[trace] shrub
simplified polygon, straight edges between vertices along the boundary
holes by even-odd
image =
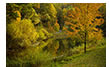
[[[7,33],[6,31],[7,35],[7,47],[10,48],[8,47],[13,48],[17,49],[14,47],[19,46],[16,48],[23,47],[27,47],[31,45],[32,43],[36,42],[37,38],[39,37],[38,33],[37,33],[35,28],[34,27],[34,26],[31,21],[32,20],[26,19],[24,19],[19,22],[15,21],[9,24],[7,24]]]
[[[40,67],[49,67],[51,64],[52,59],[51,61],[52,58],[50,57],[52,57],[49,53],[45,52],[39,50],[39,51],[35,49],[31,48],[33,49],[29,49],[21,53],[20,53],[18,57],[13,57],[12,59],[8,58],[7,59],[7,67],[10,67],[12,64],[12,67],[18,66],[21,65],[25,67],[37,67],[35,66]]]

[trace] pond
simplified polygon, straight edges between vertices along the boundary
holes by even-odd
[[[43,52],[47,52],[53,56],[51,57],[45,53],[45,54],[35,52],[38,50],[34,50],[36,51],[33,50],[37,48],[35,46],[27,50],[23,51],[22,55],[23,54],[22,60],[21,58],[20,60],[17,58],[16,57],[17,61],[15,60],[13,60],[15,61],[11,60],[8,61],[10,62],[14,61],[12,62],[14,63],[8,64],[7,63],[7,67],[41,67],[41,65],[43,65],[42,67],[44,67],[45,64],[45,66],[50,67],[47,65],[53,65],[57,62],[54,62],[54,59],[49,60],[49,58],[55,58],[60,56],[61,57],[67,55],[71,49],[76,45],[73,44],[75,44],[74,40],[73,40],[70,38],[49,38],[49,39],[41,41],[38,41],[41,43],[37,46],[42,47]],[[27,59],[23,59],[27,56],[25,54],[29,55],[27,57]]]
[[[60,39],[52,38],[47,41],[49,41],[47,45],[43,48],[44,51],[48,51],[49,52],[54,56],[64,55],[68,53],[69,50],[75,46],[75,44],[74,40],[70,39],[72,38],[68,38]]]

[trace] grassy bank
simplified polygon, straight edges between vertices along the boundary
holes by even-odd
[[[91,50],[87,51],[87,53],[86,54],[82,53],[84,54],[78,54],[80,55],[73,56],[66,58],[67,61],[62,61],[63,63],[62,62],[62,67],[106,67],[106,47],[104,46],[100,46],[102,47],[97,47]],[[70,61],[68,61],[68,60],[69,60]]]

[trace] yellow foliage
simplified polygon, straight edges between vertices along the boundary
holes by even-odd
[[[16,39],[20,39],[22,40],[18,42],[20,43],[17,43],[18,45],[27,47],[31,45],[32,43],[36,42],[37,38],[39,37],[38,33],[37,33],[35,28],[34,27],[34,26],[31,21],[32,20],[24,19],[22,20],[18,23],[18,21],[14,21],[13,23],[7,25],[7,34],[11,36],[14,40]],[[12,42],[14,45],[13,41]],[[16,25],[16,23],[17,23],[17,24]]]
[[[39,39],[45,39],[51,36],[50,32],[49,34],[48,31],[46,29],[42,28],[38,30],[37,30],[39,37]]]

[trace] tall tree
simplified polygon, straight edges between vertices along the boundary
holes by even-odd
[[[99,40],[102,36],[102,30],[96,27],[99,26],[102,24],[103,24],[104,20],[103,22],[103,19],[98,19],[95,17],[100,16],[101,16],[98,10],[103,4],[99,4],[93,3],[94,4],[90,3],[92,4],[79,4],[80,14],[78,20],[79,18],[78,22],[80,23],[77,23],[81,25],[79,25],[81,30],[84,34],[85,35],[81,35],[84,37],[84,45],[85,43],[84,50],[85,54],[86,52],[86,45],[87,41],[89,41],[91,39],[97,38],[96,39],[98,38]]]
[[[85,46],[84,47],[84,51],[86,54],[86,46],[87,42],[91,42],[91,41],[96,39],[97,40],[102,38],[102,30],[97,27],[100,26],[102,23],[103,25],[104,19],[100,18],[100,19],[95,18],[98,16],[102,16],[101,15],[99,12],[99,8],[104,4],[94,3],[89,4],[91,3],[86,4],[88,3],[80,4],[82,3],[78,3],[76,4],[71,4],[73,7],[72,6],[70,10],[65,9],[64,11],[68,14],[64,16],[66,17],[65,25],[66,25],[68,26],[64,27],[65,31],[66,29],[68,33],[71,33],[68,35],[72,35],[73,37],[77,37],[84,42]]]
[[[45,4],[41,3],[43,4],[40,4],[40,9],[41,19],[43,23],[52,22],[49,24],[54,24],[52,23],[56,22],[56,16],[57,12],[53,4],[48,4],[50,3]]]

